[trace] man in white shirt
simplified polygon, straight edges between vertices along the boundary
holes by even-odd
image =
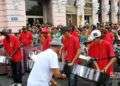
[[[56,39],[53,39],[51,43],[51,47],[48,49],[44,51],[37,55],[36,54],[37,58],[36,56],[37,60],[36,59],[35,63],[31,72],[28,79],[27,86],[49,86],[50,84],[50,80],[52,79],[52,75],[53,76],[57,78],[66,78],[66,76],[60,73],[59,69],[58,58],[57,54],[58,54],[61,47],[61,42]]]

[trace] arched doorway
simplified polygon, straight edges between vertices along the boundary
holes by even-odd
[[[77,25],[77,13],[76,0],[69,0],[67,1],[66,10],[66,21],[67,25],[72,25],[70,24],[74,25]]]

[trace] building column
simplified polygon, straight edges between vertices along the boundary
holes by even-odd
[[[43,3],[44,4],[43,7],[43,18],[44,16],[43,21],[45,24],[48,23],[47,18],[47,5]]]
[[[106,23],[109,22],[109,8],[110,10],[109,0],[101,0],[102,2],[102,23]]]
[[[51,4],[52,8],[51,6],[52,10],[52,22],[54,26],[61,25],[66,25],[66,6],[67,0],[51,0]]]
[[[1,27],[0,31],[4,28],[6,27],[6,20],[5,13],[5,9],[4,6],[5,8],[4,4],[5,4],[4,0],[0,0],[0,29]]]
[[[77,0],[76,4],[77,8],[77,25],[80,26],[84,26],[85,24],[84,13],[85,1],[86,0]]]
[[[117,2],[119,3],[118,10],[118,22],[120,22],[120,0]]]
[[[18,32],[19,30],[20,29],[24,26],[26,26],[26,19],[25,4],[25,0],[5,0],[5,5],[4,3],[5,7],[4,5],[5,9],[5,13],[6,21],[6,25],[7,29],[12,29],[13,32]]]
[[[98,15],[99,5],[98,0],[92,0],[92,4],[93,2],[92,6],[93,6],[92,9],[93,7],[92,16],[93,24],[96,25],[98,24],[96,23],[99,23],[98,19]]]
[[[111,14],[112,22],[113,24],[118,22],[118,0],[111,0]]]

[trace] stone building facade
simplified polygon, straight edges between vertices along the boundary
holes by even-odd
[[[2,29],[4,28],[13,29],[13,32],[17,32],[18,30],[22,28],[22,26],[26,26],[26,24],[43,23],[50,23],[56,26],[61,24],[62,25],[67,25],[72,23],[73,24],[77,26],[83,26],[88,23],[88,24],[92,24],[96,25],[96,24],[101,22],[104,23],[108,22],[117,23],[120,21],[120,0],[0,0],[0,28]]]
[[[21,27],[21,26],[25,26],[26,25],[26,21],[25,6],[25,1],[23,0],[0,0],[0,30],[4,28],[14,29],[14,32],[18,31]]]

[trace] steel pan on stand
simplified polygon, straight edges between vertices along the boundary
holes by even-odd
[[[97,83],[104,83],[105,82],[107,78],[106,74],[103,73],[99,71],[92,68],[87,67],[82,65],[75,65],[73,68],[72,74],[73,73],[75,76],[76,74],[77,82],[75,82],[79,85],[76,86],[96,86]],[[80,84],[78,84],[79,82]]]
[[[8,69],[9,65],[8,66],[9,61],[8,58],[5,56],[0,56],[0,74],[7,74],[9,72],[9,68],[11,70],[9,67]]]
[[[89,56],[84,55],[80,55],[79,58],[82,66],[83,65],[88,67],[92,67],[93,65],[93,58],[92,58]]]
[[[79,64],[75,65],[74,65],[72,73],[75,75],[76,75],[77,80],[76,84],[77,82],[77,86],[95,86],[98,84],[96,83],[101,83],[105,81],[106,77],[105,79],[105,74],[95,69],[93,69],[90,65],[89,67],[89,62],[90,62],[94,60],[90,58],[92,57],[81,55],[79,57],[83,62],[82,63],[78,65]],[[93,61],[92,63],[93,66]]]
[[[98,82],[102,79],[103,75],[105,74],[99,71],[85,66],[79,65],[75,65],[73,68],[73,69],[72,73],[82,78],[90,80],[96,82]]]

